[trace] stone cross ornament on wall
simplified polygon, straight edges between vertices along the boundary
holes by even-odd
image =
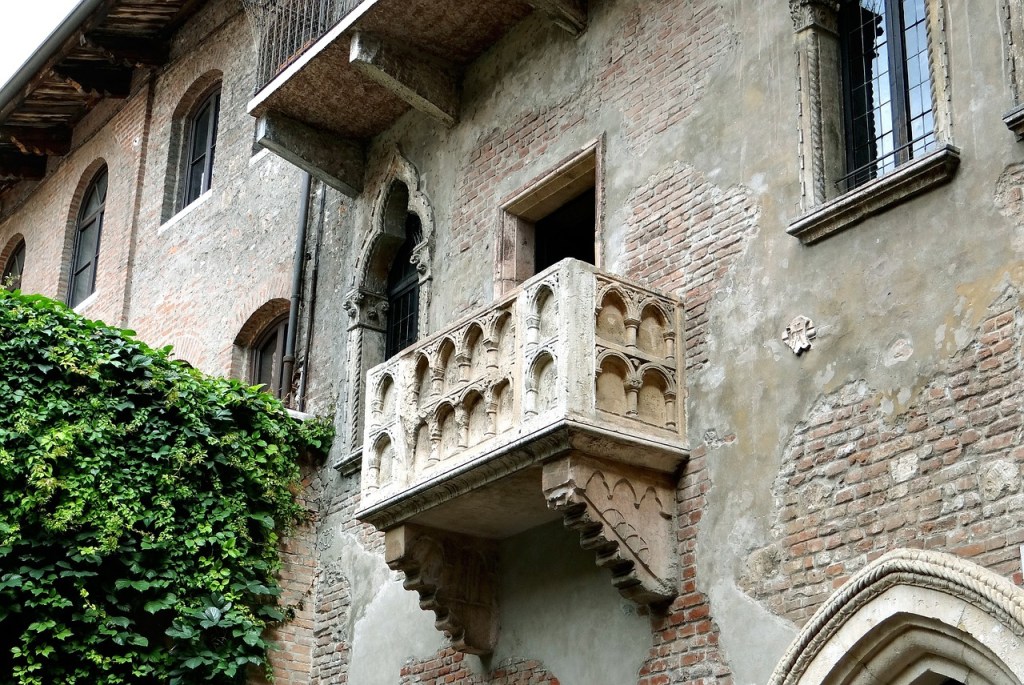
[[[782,339],[792,350],[798,356],[811,348],[811,340],[815,338],[816,334],[816,330],[813,321],[804,316],[797,316],[793,320],[786,328],[783,333]]]

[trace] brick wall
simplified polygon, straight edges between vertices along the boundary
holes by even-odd
[[[676,294],[683,299],[685,310],[686,364],[688,372],[699,368],[708,360],[709,301],[721,290],[733,264],[757,230],[760,210],[750,190],[741,187],[721,188],[710,182],[703,174],[689,166],[675,165],[633,191],[627,202],[630,213],[626,221],[627,232],[623,258],[626,274],[653,287]]]
[[[271,299],[289,299],[300,184],[298,170],[272,155],[253,156],[254,121],[244,109],[252,90],[254,61],[250,30],[239,4],[217,1],[204,8],[174,42],[174,61],[156,77],[152,119],[152,140],[147,153],[128,324],[154,345],[173,344],[179,356],[205,371],[227,374],[238,368],[234,340],[249,318]],[[173,200],[177,195],[177,161],[192,107],[216,82],[222,75],[217,147],[210,192],[176,215]]]
[[[459,683],[466,685],[553,685],[559,685],[558,679],[549,673],[539,661],[517,658],[507,659],[493,669],[486,675],[476,675],[470,669],[463,654],[447,648],[430,659],[409,662],[401,670],[400,685],[407,685]]]
[[[146,142],[146,117],[147,87],[144,83],[127,101],[92,112],[76,132],[73,143],[76,147],[73,153],[51,164],[50,174],[29,193],[5,209],[8,214],[0,223],[0,245],[5,245],[17,233],[25,237],[26,255],[22,289],[26,292],[43,294],[58,299],[66,297],[77,218],[83,194],[103,166],[107,168],[108,182],[94,297],[80,305],[79,311],[88,317],[102,319],[112,324],[121,324],[128,270],[129,252],[142,151]]]
[[[1000,304],[979,327],[973,341],[945,363],[915,396],[905,411],[889,417],[884,406],[892,401],[861,381],[850,383],[817,402],[785,448],[783,464],[774,488],[777,509],[774,530],[777,544],[756,552],[744,585],[750,593],[778,613],[800,624],[806,621],[820,603],[862,566],[897,546],[945,551],[978,563],[1021,583],[1019,546],[1024,543],[1024,510],[1021,393],[1024,388],[1021,366],[1022,323],[1015,296]]]

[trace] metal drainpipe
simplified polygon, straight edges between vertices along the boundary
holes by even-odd
[[[284,354],[282,361],[282,379],[287,384],[288,392],[284,400],[287,406],[291,392],[292,376],[295,363],[295,343],[299,309],[302,293],[302,276],[305,259],[305,246],[309,209],[309,198],[311,189],[312,177],[308,172],[303,172],[302,190],[293,267],[292,288]]]
[[[295,408],[300,412],[305,412],[306,396],[306,389],[308,380],[310,351],[311,347],[316,306],[317,288],[321,249],[323,242],[327,188],[321,183],[319,190],[320,200],[315,243],[313,249],[313,259],[311,272],[309,276],[309,296],[305,325],[306,335],[303,343],[304,358],[308,361],[303,367],[300,376]]]

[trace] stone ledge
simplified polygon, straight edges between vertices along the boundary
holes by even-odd
[[[946,144],[936,150],[901,166],[891,173],[861,186],[816,208],[791,222],[787,232],[801,240],[805,244],[812,244],[863,221],[921,193],[948,182],[953,178],[960,162],[960,152],[956,147]]]
[[[1024,140],[1024,104],[1019,104],[1009,111],[1003,116],[1003,121],[1008,128],[1015,134],[1018,140]]]

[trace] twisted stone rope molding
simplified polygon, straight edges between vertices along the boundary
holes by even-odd
[[[1019,637],[1024,637],[1024,591],[1001,576],[977,564],[946,553],[909,549],[898,549],[882,556],[859,571],[821,606],[802,629],[776,667],[769,681],[769,685],[791,685],[799,681],[815,657],[848,620],[870,601],[895,585],[911,585],[934,589],[980,607]]]

